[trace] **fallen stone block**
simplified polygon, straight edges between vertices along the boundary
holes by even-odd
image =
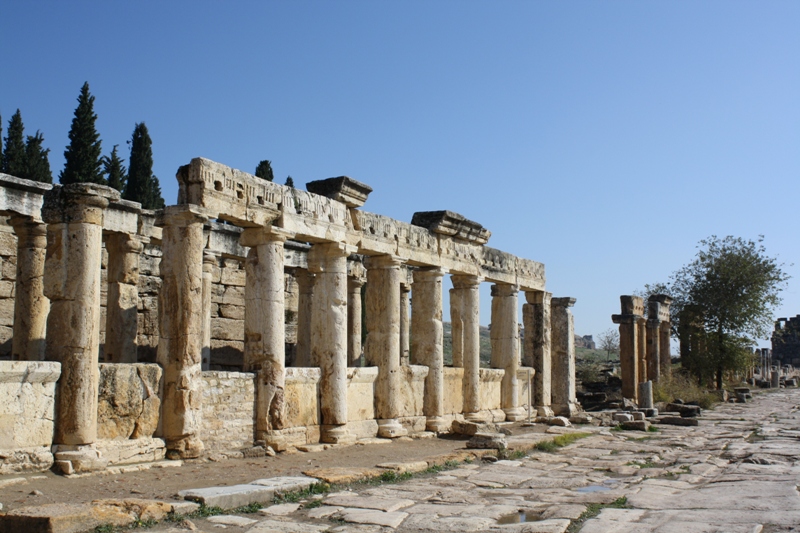
[[[581,413],[580,414],[574,415],[569,418],[569,422],[572,424],[589,424],[592,422],[592,418],[589,414]]]
[[[172,509],[171,512],[177,515],[187,515],[193,513],[199,509],[200,505],[194,502],[186,501],[181,502],[171,502]]]
[[[635,411],[629,414],[632,416],[632,421],[642,421],[645,419],[645,415],[643,412]]]
[[[124,526],[131,524],[138,518],[134,515],[123,511],[117,507],[109,506],[99,506],[88,504],[75,504],[55,503],[19,508],[0,516],[0,530],[4,533],[81,533],[94,530],[96,527],[105,525]]]
[[[649,431],[650,423],[645,420],[633,420],[631,421],[622,422],[621,425],[622,429],[627,430]]]
[[[480,423],[465,421],[454,420],[451,425],[451,429],[453,433],[469,436],[473,436],[477,433],[481,433],[496,432],[498,427],[494,424]]]
[[[277,493],[281,493],[304,490],[317,482],[317,478],[305,476],[279,476],[279,477],[259,479],[252,482],[253,485],[258,485],[272,489]]]
[[[467,442],[467,448],[488,449],[503,449],[507,448],[507,442],[504,434],[500,433],[477,433]]]
[[[660,417],[657,422],[660,424],[668,425],[681,426],[698,426],[699,424],[697,418],[692,418],[669,416]]]
[[[701,412],[700,406],[671,403],[666,406],[666,411],[676,412],[680,413],[680,417],[695,417],[700,416]]]
[[[556,416],[554,417],[550,417],[548,421],[548,425],[563,427],[571,427],[570,421],[566,417],[560,416]]]
[[[613,416],[613,420],[621,423],[626,422],[633,421],[633,417],[631,414],[627,413],[615,413]]]

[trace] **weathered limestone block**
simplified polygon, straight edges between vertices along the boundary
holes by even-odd
[[[378,367],[352,367],[347,370],[348,384],[347,394],[348,410],[348,424],[357,421],[373,420],[375,417],[374,399],[375,395],[375,384],[378,378],[379,372]]]
[[[243,341],[245,337],[244,330],[244,321],[240,320],[224,318],[211,318],[211,333],[212,339],[223,340]]]
[[[313,303],[314,287],[316,279],[315,274],[303,269],[297,269],[295,275],[298,286],[297,334],[297,340],[295,362],[294,366],[301,367],[308,367],[319,366],[319,361],[312,360],[311,339],[311,330]]]
[[[158,425],[161,402],[158,395],[162,371],[158,365],[150,364],[100,364],[100,373],[98,407],[98,437],[102,439],[138,439],[144,437],[152,437]]]
[[[420,365],[410,365],[401,367],[400,372],[401,378],[399,382],[400,407],[398,413],[398,417],[407,417],[420,416],[424,414],[424,398],[426,378],[429,372],[429,367]]]
[[[623,397],[638,402],[638,387],[640,371],[639,367],[640,363],[639,348],[640,348],[639,329],[638,323],[641,319],[644,312],[643,301],[641,297],[624,295],[620,297],[621,303],[621,314],[612,316],[612,320],[615,324],[619,324],[620,340],[620,361]]]
[[[523,348],[523,365],[532,367],[534,371],[533,403],[539,416],[552,416],[551,399],[551,375],[552,371],[551,344],[551,293],[543,291],[526,291],[525,295],[527,303],[522,306],[525,334]]]
[[[123,234],[111,234],[106,239],[106,249],[109,255],[108,270],[108,282],[106,328],[106,337],[104,347],[105,360],[117,363],[135,363],[137,359],[137,350],[136,339],[138,331],[138,315],[137,311],[138,301],[139,257],[143,248],[140,237]]]
[[[320,368],[306,368],[288,367],[286,371],[286,379],[285,383],[286,393],[286,427],[318,426],[320,422],[319,397],[319,383],[321,376]],[[348,400],[349,405],[353,403]]]
[[[454,415],[463,413],[463,389],[464,369],[459,367],[443,367],[443,394],[442,392],[443,402],[442,409],[443,415]]]
[[[252,447],[254,440],[255,386],[255,376],[251,373],[215,371],[202,372],[202,422],[200,437],[207,452],[223,452]]]
[[[142,437],[124,440],[101,440],[96,443],[96,448],[104,459],[107,460],[109,465],[117,465],[159,461],[165,458],[166,448],[165,442],[161,439],[149,437]]]
[[[479,421],[487,420],[489,415],[486,411],[500,411],[501,414],[499,418],[501,421],[505,419],[502,409],[502,382],[505,374],[505,370],[500,369],[482,368],[479,371],[480,388],[479,391],[479,398],[481,410],[481,418]],[[492,421],[498,417],[492,413],[491,417]]]

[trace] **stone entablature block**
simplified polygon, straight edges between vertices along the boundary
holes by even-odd
[[[320,180],[311,181],[306,184],[306,189],[310,192],[327,197],[342,203],[351,208],[357,208],[363,206],[373,189],[367,185],[347,176],[341,176]]]
[[[442,211],[416,212],[413,216],[410,224],[426,228],[435,233],[454,237],[469,242],[479,244],[486,244],[491,236],[491,232],[478,223],[470,220],[460,214],[450,211],[446,210]]]

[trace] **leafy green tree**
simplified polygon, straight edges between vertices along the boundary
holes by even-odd
[[[26,155],[26,162],[24,178],[45,183],[52,183],[52,175],[48,156],[50,149],[43,149],[43,136],[38,130],[34,136],[27,136],[27,140],[25,149]]]
[[[24,139],[24,128],[19,108],[9,121],[7,137],[5,139],[5,146],[2,163],[2,171],[7,174],[22,178],[26,172],[26,168],[27,158]]]
[[[286,180],[285,185],[289,187],[294,188],[294,182],[292,177],[290,176],[288,176]]]
[[[60,183],[65,184],[83,182],[88,182],[102,184],[106,183],[103,177],[101,141],[95,127],[97,116],[94,112],[93,105],[96,98],[90,94],[88,81],[82,86],[69,135],[70,142],[64,153],[66,164],[59,177]]]
[[[146,209],[159,209],[164,207],[164,201],[161,195],[160,185],[157,177],[153,175],[152,170],[153,163],[152,144],[146,125],[142,122],[135,125],[134,131],[130,142],[131,148],[127,181],[122,195],[123,199],[139,202]]]
[[[694,354],[690,371],[701,380],[714,377],[718,388],[722,387],[725,372],[743,370],[750,364],[751,348],[755,339],[766,337],[772,328],[773,312],[781,302],[780,292],[785,287],[790,276],[784,272],[776,259],[767,255],[762,236],[756,242],[730,236],[721,239],[714,236],[699,242],[697,255],[693,261],[672,275],[668,293],[674,297],[674,316],[681,316],[682,309],[691,309],[692,322],[702,331],[699,353]]]
[[[255,170],[255,176],[268,181],[272,182],[274,178],[273,171],[271,165],[271,161],[267,160],[261,160],[258,164]]]
[[[119,156],[117,151],[118,145],[114,145],[110,157],[106,156],[103,157],[104,172],[109,186],[121,192],[123,191],[127,180],[127,170],[123,165],[123,161]]]

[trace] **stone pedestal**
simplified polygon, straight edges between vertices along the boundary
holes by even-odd
[[[654,409],[653,392],[653,382],[648,380],[648,381],[639,384],[638,390],[639,394],[639,401],[638,406],[643,409]]]
[[[581,411],[576,399],[575,364],[574,329],[574,320],[570,309],[575,303],[575,298],[551,298],[551,319],[553,352],[552,363],[552,406],[555,414],[569,417]]]
[[[443,418],[444,410],[443,347],[442,298],[442,281],[445,271],[440,268],[427,268],[414,271],[412,317],[411,315],[412,364],[427,366],[429,370],[425,380],[425,388],[423,402],[423,411],[426,417],[426,430],[438,433],[446,431],[449,426]]]
[[[346,259],[357,248],[341,243],[321,243],[312,245],[308,255],[308,270],[316,276],[311,307],[310,341],[312,362],[317,362],[321,370],[320,389],[320,399],[322,420],[321,441],[329,443],[353,443],[356,437],[347,430],[348,417],[347,412],[347,271]]]
[[[201,369],[205,371],[210,370],[211,354],[211,335],[212,331],[211,320],[211,310],[213,270],[217,263],[216,255],[206,250],[203,255],[202,295],[203,323],[203,337],[201,357]]]
[[[463,331],[462,310],[461,312],[462,303],[461,299],[462,291],[454,288],[449,290],[451,332],[452,346],[452,366],[459,368],[463,367]]]
[[[506,416],[506,420],[513,421],[521,420],[525,415],[524,409],[519,406],[519,392],[518,371],[520,358],[519,349],[518,304],[518,286],[507,284],[496,284],[491,286],[492,303],[491,332],[490,330],[492,352],[491,357],[491,367],[505,370],[501,384],[501,406]]]
[[[66,186],[56,186],[46,194],[42,214],[47,226],[47,256],[45,267],[43,292],[50,300],[50,310],[47,323],[46,351],[47,357],[61,363],[61,376],[58,385],[54,444],[64,446],[60,450],[72,452],[76,462],[84,462],[87,471],[105,466],[91,446],[97,438],[97,407],[99,372],[98,366],[99,340],[101,257],[104,214],[109,202],[119,199],[119,193],[112,188],[91,184],[71,184]],[[56,460],[66,460],[56,453]]]
[[[453,275],[452,280],[457,301],[460,305],[459,310],[462,326],[462,346],[464,374],[463,383],[463,411],[465,420],[479,422],[485,421],[485,415],[481,413],[480,390],[480,338],[479,305],[479,288],[482,278],[478,276],[466,275]]]
[[[523,349],[523,366],[528,366],[534,368],[533,403],[539,416],[553,416],[551,405],[551,374],[552,370],[551,347],[551,293],[543,291],[527,291],[525,295],[527,303],[522,306],[525,333]]]
[[[364,264],[367,270],[366,305],[367,338],[365,348],[365,356],[368,366],[379,366],[379,374],[375,387],[375,405],[378,422],[378,436],[388,438],[400,437],[407,434],[407,430],[399,423],[398,418],[401,412],[400,380],[402,376],[400,372],[400,269],[402,261],[399,257],[390,255],[368,257]]]
[[[108,281],[105,347],[104,351],[105,361],[117,363],[137,363],[138,302],[139,260],[143,247],[140,237],[126,234],[111,234],[106,239],[106,247],[108,254],[107,277]]]
[[[256,373],[256,425],[255,440],[264,440],[276,450],[286,449],[285,437],[279,432],[286,427],[285,384],[285,337],[284,242],[294,234],[275,227],[262,228],[248,228],[243,231],[240,238],[241,245],[250,248],[246,262],[245,309],[245,338],[244,355],[245,371]]]
[[[162,245],[163,255],[160,268],[162,280],[162,286],[159,295],[159,340],[157,360],[164,370],[163,379],[164,386],[161,416],[162,435],[166,442],[168,458],[197,458],[205,448],[200,438],[202,411],[201,365],[203,344],[204,316],[202,287],[203,283],[203,257],[204,243],[203,226],[209,217],[203,208],[193,205],[178,205],[165,208],[157,223],[163,227]]]
[[[364,280],[353,277],[348,277],[348,307],[347,311],[348,329],[348,366],[355,367],[361,366],[362,344],[362,288],[364,284]]]
[[[45,334],[48,314],[50,309],[50,303],[44,294],[43,284],[47,238],[47,226],[41,221],[28,216],[14,215],[8,219],[17,237],[17,256],[12,347],[12,360],[40,361],[45,359]]]
[[[409,310],[411,285],[406,282],[400,282],[400,303],[399,310],[400,332],[400,366],[409,366],[410,362],[409,358],[410,350],[410,329]],[[403,277],[405,277],[405,271],[402,271]]]
[[[298,286],[298,301],[297,336],[295,367],[312,367],[319,366],[319,361],[313,360],[311,346],[311,330],[314,288],[316,278],[315,274],[306,270],[298,269],[295,276]]]

